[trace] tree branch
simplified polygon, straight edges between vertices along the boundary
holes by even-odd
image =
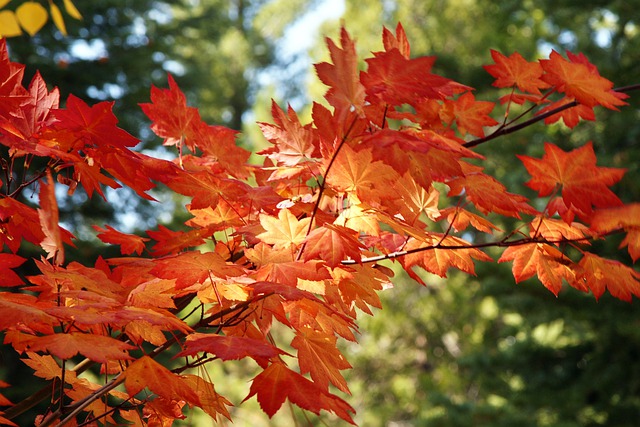
[[[462,144],[464,147],[469,148],[473,147],[505,135],[513,133],[563,111],[578,105],[578,101],[573,101],[539,115],[537,115],[526,121],[515,125],[502,127],[489,135],[466,142]],[[640,90],[640,84],[626,86],[612,89],[614,92],[623,93]]]

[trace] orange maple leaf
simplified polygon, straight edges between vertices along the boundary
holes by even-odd
[[[475,96],[470,92],[466,92],[455,100],[445,100],[445,110],[451,110],[451,116],[456,121],[458,130],[462,136],[469,134],[479,137],[484,137],[484,127],[499,124],[496,120],[489,116],[495,105],[493,102],[481,101],[476,101]],[[441,110],[440,115],[444,114]]]
[[[536,243],[530,243],[517,246],[508,247],[503,253],[498,262],[513,261],[512,271],[517,284],[518,283],[536,275],[547,289],[557,296],[562,287],[562,283],[563,278],[574,287],[575,279],[575,273],[570,267],[573,263],[563,254],[559,250],[548,244]]]
[[[198,251],[191,251],[185,253],[160,259],[156,261],[151,273],[160,278],[171,279],[176,279],[176,288],[181,289],[197,283],[203,283],[204,281],[213,277],[225,278],[229,276],[236,276],[242,274],[244,271],[241,266],[228,263],[219,255],[214,252],[210,252],[202,253]]]
[[[168,400],[186,401],[197,406],[201,405],[197,392],[191,388],[185,378],[175,374],[148,356],[144,355],[127,367],[124,373],[125,381],[125,387],[130,397],[135,395],[145,388],[147,388],[161,397]]]
[[[110,360],[124,360],[133,359],[127,351],[136,349],[136,347],[108,336],[72,332],[70,333],[60,333],[38,337],[31,338],[27,343],[29,350],[35,352],[42,351],[46,351],[53,355],[62,359],[68,359],[74,356],[78,353],[94,361],[101,363],[106,363]]]
[[[316,71],[321,81],[330,88],[325,96],[328,102],[340,112],[345,114],[352,108],[360,114],[362,113],[365,99],[365,91],[363,86],[360,82],[358,68],[358,60],[354,41],[350,37],[345,28],[342,28],[340,37],[341,47],[338,47],[331,39],[327,38],[326,40],[329,50],[332,63],[323,62],[315,65]]]
[[[275,248],[286,248],[299,245],[304,241],[311,218],[304,218],[299,220],[291,213],[289,209],[281,209],[277,218],[270,215],[260,214],[260,223],[265,230],[265,232],[258,234],[256,237],[266,243],[274,245]]]
[[[394,198],[393,182],[399,178],[398,174],[393,168],[381,161],[373,161],[371,148],[366,148],[356,151],[347,145],[343,145],[334,162],[326,178],[328,184],[332,186],[336,191],[354,193],[360,201],[379,201],[388,197]]]
[[[574,98],[580,103],[590,107],[601,105],[610,109],[617,110],[616,106],[627,105],[621,99],[627,98],[625,94],[618,93],[612,90],[613,86],[612,82],[600,76],[596,67],[591,64],[582,54],[578,55],[567,53],[569,60],[564,59],[555,49],[550,55],[549,59],[539,61],[545,72],[541,79],[555,87],[558,92],[565,93],[570,97]]]
[[[583,270],[583,276],[579,278],[581,285],[589,288],[598,300],[607,288],[614,297],[631,303],[633,295],[640,298],[640,273],[629,267],[617,261],[602,258],[592,253],[585,253],[583,258],[580,260],[579,265]]]
[[[341,353],[336,346],[337,337],[304,326],[302,329],[297,331],[296,335],[291,342],[292,347],[298,349],[298,360],[301,374],[309,373],[316,384],[324,390],[329,390],[329,382],[345,393],[350,393],[346,381],[339,370],[349,369],[352,367]]]
[[[490,212],[495,212],[504,215],[520,218],[520,214],[534,214],[538,212],[527,203],[527,198],[521,195],[509,193],[504,185],[494,178],[482,172],[480,168],[463,163],[464,169],[469,170],[465,175],[455,178],[447,182],[450,189],[448,196],[464,195],[468,200],[472,202],[481,213],[486,214]]]
[[[400,260],[406,270],[414,266],[418,266],[423,268],[427,271],[442,277],[446,277],[447,270],[452,266],[462,271],[475,275],[475,268],[473,259],[484,261],[493,261],[488,255],[476,248],[469,248],[469,243],[459,238],[452,236],[447,236],[436,233],[433,233],[422,239],[410,239],[404,249],[409,252]],[[445,245],[446,249],[438,248]]]
[[[311,232],[305,240],[306,245],[303,254],[303,259],[306,261],[317,259],[321,259],[325,261],[329,267],[334,267],[340,265],[342,260],[351,259],[359,262],[361,258],[361,250],[366,249],[364,245],[359,242],[357,231],[341,226],[327,223]]]
[[[390,51],[374,53],[374,58],[365,59],[368,65],[367,71],[361,74],[361,81],[366,89],[367,97],[372,103],[385,102],[394,106],[405,104],[413,104],[423,99],[443,99],[461,90],[464,86],[453,85],[451,80],[431,73],[431,69],[435,61],[435,57],[422,57],[411,59],[407,58],[397,49],[391,49]]]
[[[286,166],[293,166],[301,162],[307,161],[314,157],[319,157],[319,152],[317,152],[317,144],[314,140],[314,135],[309,126],[302,126],[294,110],[289,106],[286,115],[276,103],[272,100],[272,114],[275,124],[263,123],[259,123],[262,132],[266,139],[276,146],[260,152],[257,154],[265,155]]]
[[[619,206],[623,203],[608,187],[622,179],[625,169],[596,167],[596,158],[591,141],[581,147],[567,153],[552,143],[544,143],[545,153],[541,160],[522,155],[517,156],[524,164],[532,179],[525,184],[538,192],[540,196],[547,196],[552,194],[556,191],[561,190],[562,198],[568,208],[573,209],[579,214],[586,215],[591,214],[593,206],[604,208]]]
[[[488,72],[496,79],[492,86],[503,88],[515,86],[521,91],[533,94],[540,95],[540,89],[548,88],[549,84],[541,79],[543,72],[542,66],[537,62],[528,62],[516,51],[508,57],[492,49],[491,54],[495,64],[487,65],[483,67]]]
[[[614,208],[596,210],[591,218],[591,223],[590,228],[599,233],[606,233],[618,229],[624,229],[627,233],[625,239],[621,242],[620,247],[628,246],[628,251],[635,263],[640,257],[640,203],[633,203],[631,204]]]

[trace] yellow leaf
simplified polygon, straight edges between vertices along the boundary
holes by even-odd
[[[72,2],[71,0],[64,0],[64,6],[67,13],[72,17],[78,20],[82,20],[82,16],[75,6]]]
[[[38,3],[30,1],[24,3],[17,8],[16,11],[17,20],[29,35],[33,36],[42,28],[48,19],[48,15],[46,9]]]
[[[7,4],[12,0],[0,0],[0,8],[4,7]]]
[[[50,11],[52,19],[55,25],[64,36],[67,36],[66,26],[65,25],[62,14],[58,6],[51,2],[50,5]]]
[[[15,16],[12,11],[0,11],[0,37],[13,37],[21,35],[22,33]]]

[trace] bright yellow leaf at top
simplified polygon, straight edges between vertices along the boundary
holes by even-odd
[[[18,36],[22,34],[22,32],[16,18],[15,14],[11,11],[6,10],[4,11],[0,11],[0,38],[5,37],[13,37]]]
[[[4,7],[7,4],[12,0],[0,0],[0,8]]]
[[[32,36],[38,32],[44,25],[48,19],[48,15],[46,9],[41,4],[31,1],[29,2],[25,2],[16,9],[16,13],[17,19],[24,30]]]
[[[64,21],[62,14],[60,10],[57,5],[50,1],[50,11],[52,19],[55,25],[61,33],[65,36],[67,35],[66,27]]]
[[[72,17],[78,20],[82,20],[82,16],[71,0],[64,0],[64,6],[67,13]]]

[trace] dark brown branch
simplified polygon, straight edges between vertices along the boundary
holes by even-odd
[[[585,236],[585,237],[574,239],[548,240],[539,238],[529,238],[509,241],[503,240],[492,242],[478,244],[460,245],[444,245],[440,244],[391,253],[377,256],[362,258],[359,262],[355,260],[345,260],[341,261],[341,265],[352,265],[360,263],[373,263],[388,259],[393,259],[415,253],[432,250],[453,250],[480,249],[490,247],[508,247],[536,243],[550,244],[573,243],[579,243],[589,241],[596,238],[592,236]]]
[[[488,141],[498,138],[498,137],[513,133],[563,111],[578,105],[578,101],[573,101],[539,115],[537,115],[527,121],[514,125],[502,127],[489,135],[482,138],[478,138],[467,142],[461,145],[467,148],[474,147]],[[632,92],[630,91],[640,90],[640,84],[631,85],[612,89],[613,91],[621,93]]]

